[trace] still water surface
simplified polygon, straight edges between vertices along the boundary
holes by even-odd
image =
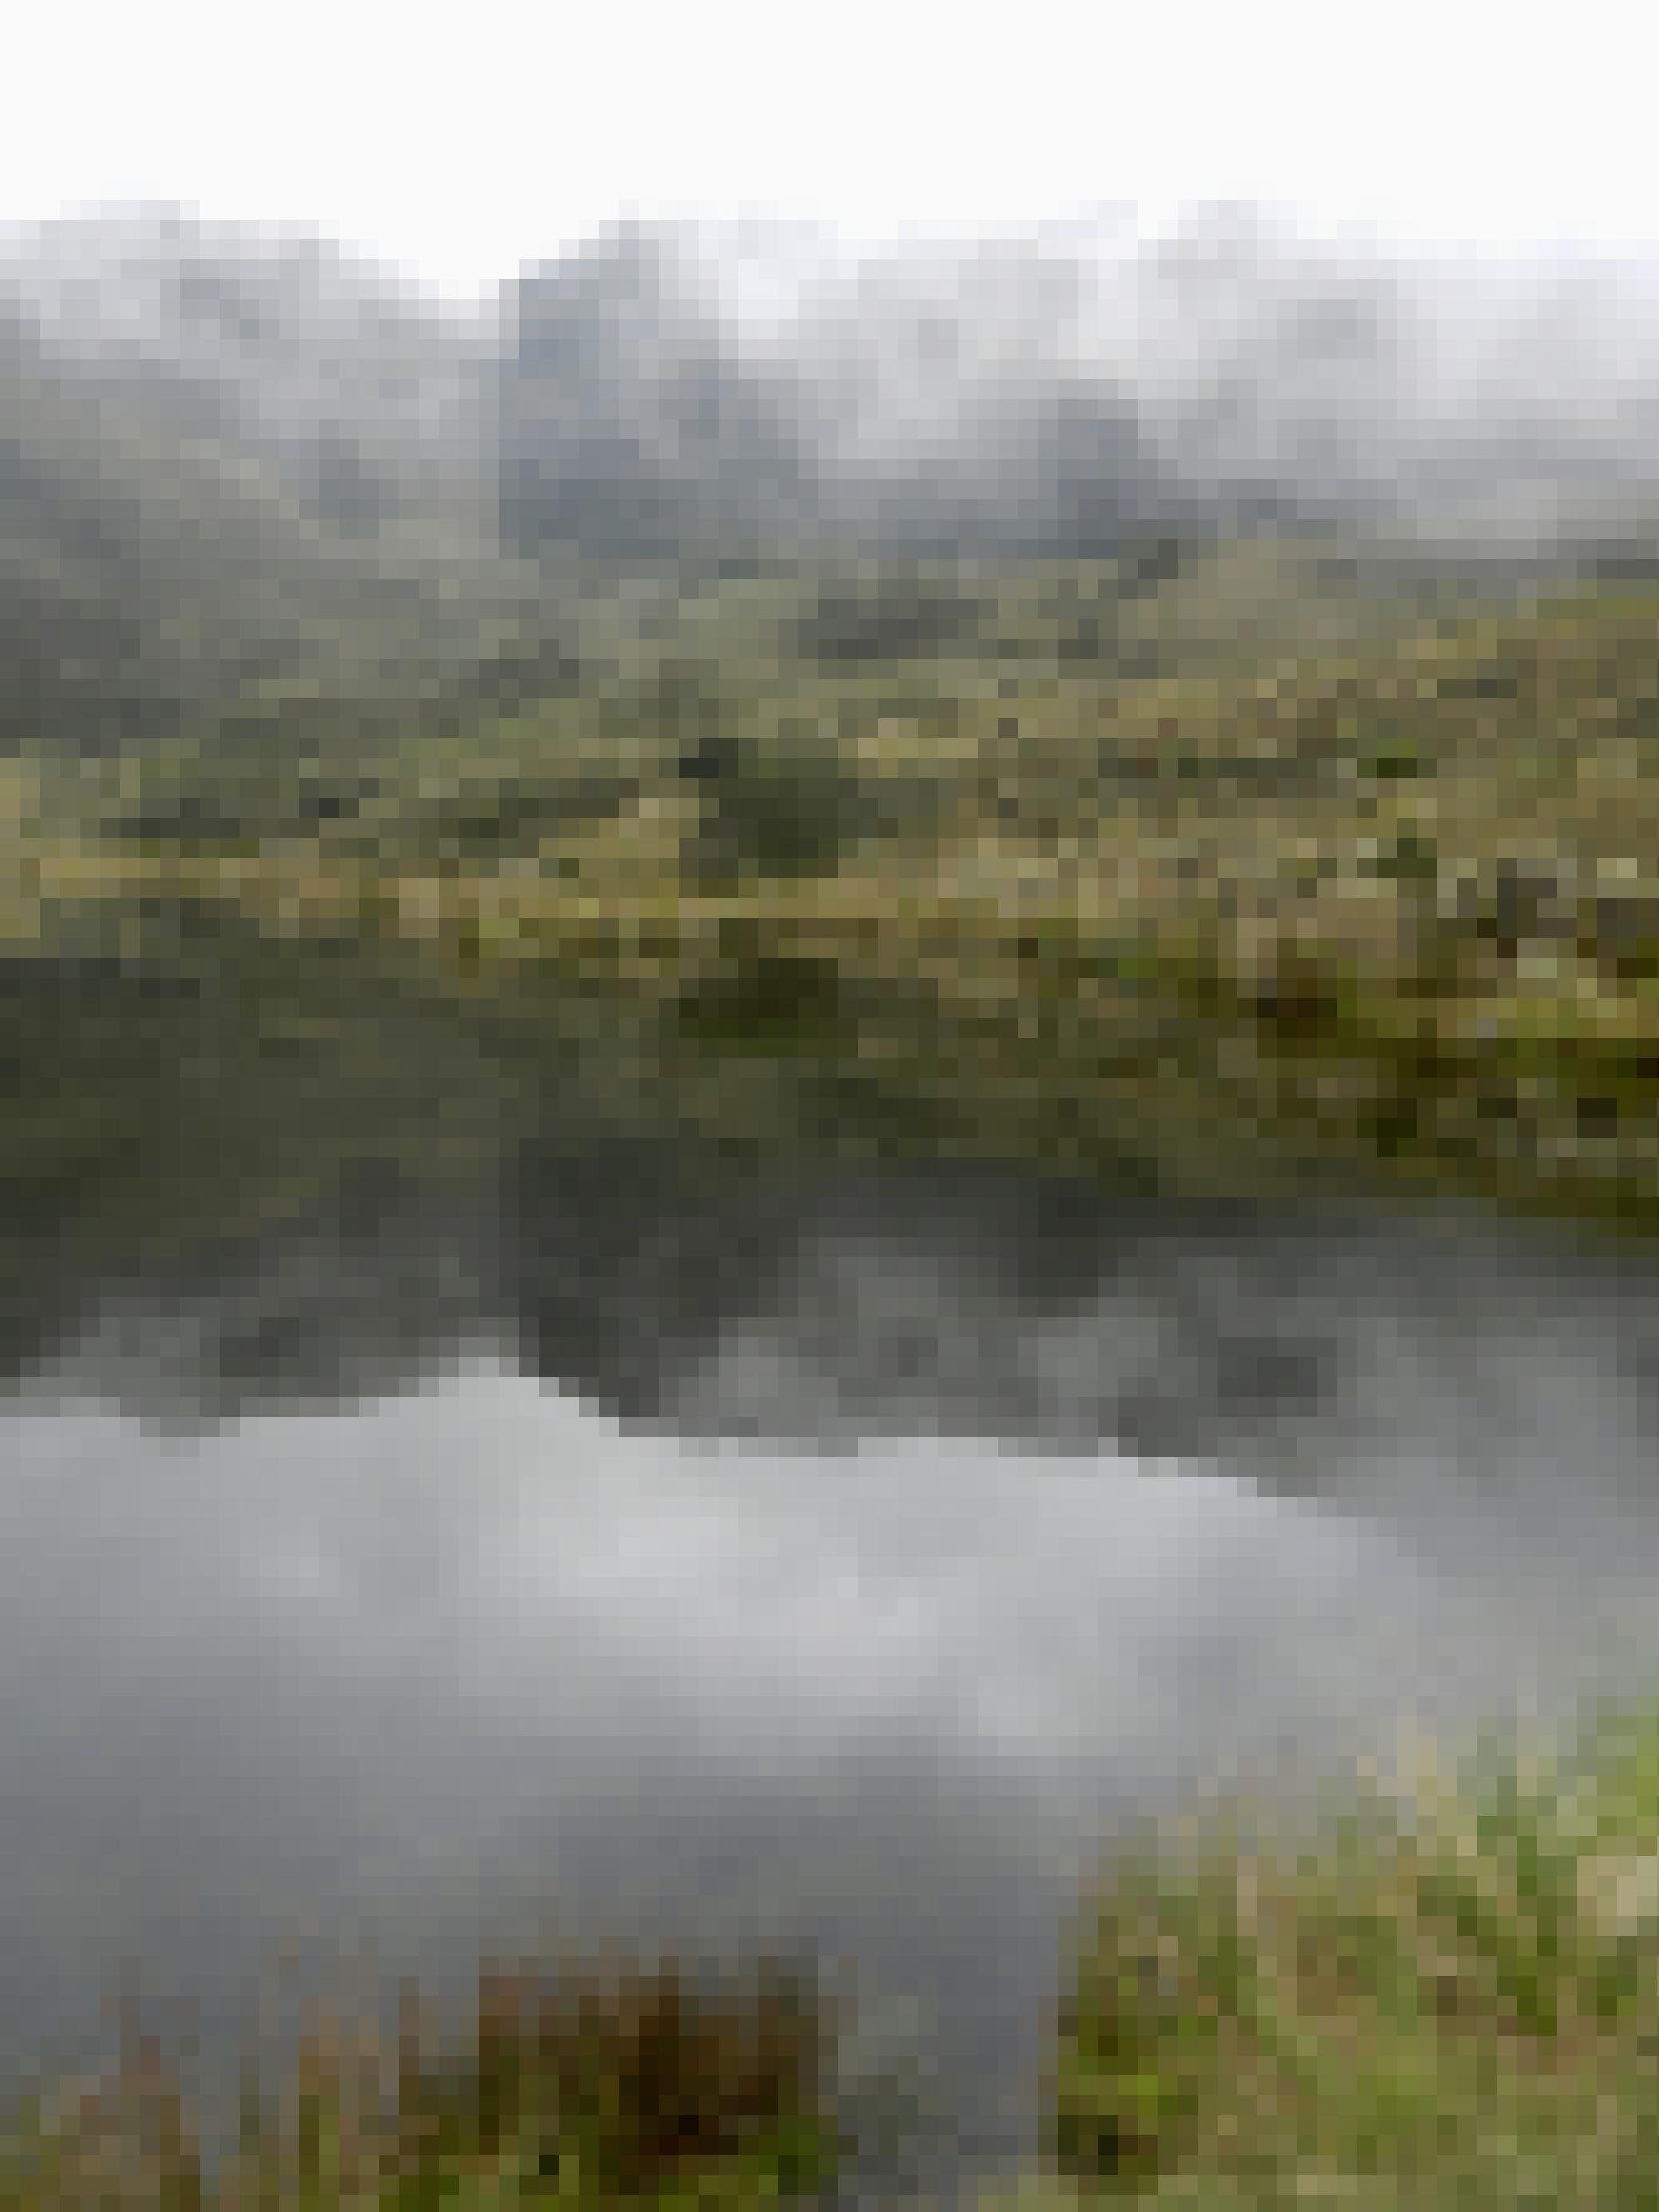
[[[1028,2154],[1071,1898],[1093,1854],[1127,1818],[1230,1778],[1267,1787],[1392,1741],[1405,1717],[1461,1729],[1487,1716],[1565,1716],[1594,1691],[1643,1684],[1659,1663],[1659,1256],[1455,1216],[1127,1200],[987,1170],[717,1167],[663,1143],[571,1141],[543,1129],[492,1175],[434,1194],[401,1167],[340,1177],[331,1197],[191,1259],[128,1235],[118,1263],[58,1224],[57,1329],[17,1361],[0,1421],[0,2059],[6,2087],[106,2048],[113,1978],[131,1969],[172,2046],[213,2052],[319,1985],[382,1991],[402,1966],[459,2003],[484,1946],[526,1950],[567,1933],[744,1955],[769,1942],[848,1972],[871,2052],[918,2055],[936,2110],[917,2171],[940,2179]]]

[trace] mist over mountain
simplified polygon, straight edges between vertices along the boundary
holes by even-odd
[[[1108,558],[1146,528],[1201,519],[1141,436],[1133,401],[1113,375],[1062,350],[1077,306],[1075,278],[1030,252],[936,269],[897,264],[848,271],[799,298],[789,321],[762,331],[731,307],[732,283],[692,240],[634,226],[619,229],[558,265],[526,273],[511,290],[501,376],[501,512],[518,544],[607,544],[619,553],[704,552],[737,559],[791,551]]]
[[[785,228],[731,234],[624,226],[508,287],[503,302],[501,489],[521,544],[580,541],[610,489],[611,528],[649,498],[682,518],[688,541],[711,529],[779,544],[792,521],[800,544],[939,555],[1109,557],[1146,536],[1227,537],[1265,527],[1355,532],[1446,560],[1575,565],[1641,541],[1659,514],[1659,269],[1579,255],[1505,263],[1449,254],[1431,260],[1300,238],[1252,210],[1201,210],[1165,240],[1125,247],[1105,224],[962,245],[899,245],[860,258]]]
[[[489,526],[483,483],[481,378],[491,349],[489,331],[435,310],[416,289],[307,235],[265,237],[240,227],[201,222],[173,211],[139,210],[65,218],[0,250],[0,268],[56,362],[109,392],[144,392],[179,435],[226,447],[263,470],[301,512],[347,534],[395,533],[399,526],[448,524],[456,533]]]
[[[624,224],[518,276],[486,313],[462,313],[310,237],[275,237],[143,207],[63,220],[0,241],[0,634],[7,646],[0,738],[105,753],[158,732],[267,729],[323,698],[391,720],[414,707],[573,680],[577,667],[553,617],[575,577],[669,576],[871,559],[1123,558],[1166,568],[1209,542],[1263,532],[1335,535],[1440,562],[1528,573],[1650,566],[1659,498],[1659,272],[1635,262],[1432,263],[1295,238],[1247,210],[1200,212],[1163,241],[1125,247],[1107,227],[856,254],[796,229]]]
[[[161,217],[125,216],[57,225],[9,246],[0,313],[0,620],[8,647],[0,721],[5,741],[101,754],[157,736],[212,737],[232,710],[258,718],[324,693],[341,700],[419,692],[452,659],[472,651],[485,608],[499,601],[505,584],[481,477],[468,339],[315,246],[268,250],[258,240]]]

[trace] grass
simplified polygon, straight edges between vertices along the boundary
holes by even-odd
[[[1569,1759],[1487,1742],[1455,1773],[1421,1750],[1398,1790],[1366,1778],[1356,1793],[1281,1831],[1241,1800],[1148,1836],[1105,1872],[1091,1898],[1050,2081],[1046,2175],[1030,2184],[1027,2201],[1083,2197],[1218,2212],[1316,2204],[1438,2208],[1571,2207],[1603,2212],[1659,2204],[1659,1708],[1605,1714]]]
[[[305,2039],[289,2090],[272,2102],[248,2080],[234,2146],[213,2172],[155,2040],[128,2027],[119,2064],[106,2081],[36,2100],[16,2121],[0,2155],[0,2204],[8,2211],[277,2212],[278,2207],[421,2212],[443,2205],[470,2212],[510,2205],[748,2206],[810,2196],[836,2168],[844,2122],[833,2112],[828,2072],[834,2024],[828,2007],[797,1979],[764,1964],[745,1989],[699,1989],[670,1960],[653,1968],[583,1968],[541,1984],[522,1971],[481,1972],[475,2023],[463,2049],[434,2051],[409,1990],[395,2044],[325,2022]]]

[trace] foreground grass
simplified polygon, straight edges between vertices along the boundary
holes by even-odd
[[[699,1992],[670,1963],[651,1971],[585,1972],[540,1987],[523,1973],[481,1974],[476,2022],[466,2048],[440,2054],[428,2048],[411,1997],[394,2047],[325,2025],[307,2039],[291,2087],[273,2103],[248,2084],[234,2150],[211,2173],[179,2089],[150,2039],[128,2033],[120,2065],[109,2081],[39,2101],[18,2120],[0,2153],[0,2205],[13,2212],[91,2207],[166,2212],[264,2212],[289,2207],[417,2212],[443,2205],[473,2212],[511,2205],[749,2206],[809,2195],[834,2172],[842,2144],[827,2092],[830,2013],[789,1978],[763,1969],[747,1991]]]
[[[1049,2108],[1048,2177],[1024,2192],[1028,2205],[1100,2197],[1204,2212],[1310,2204],[1439,2208],[1580,2207],[1606,2212],[1659,2204],[1659,1711],[1605,1717],[1570,1759],[1486,1747],[1458,1774],[1420,1753],[1404,1796],[1368,1781],[1353,1799],[1283,1833],[1240,1804],[1152,1838],[1108,1872],[1095,1896],[1057,2051]]]

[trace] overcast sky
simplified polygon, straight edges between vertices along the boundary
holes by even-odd
[[[1405,0],[1352,11],[1320,0],[1164,0],[1141,7],[1040,0],[980,12],[934,0],[842,0],[828,9],[782,9],[773,0],[614,0],[577,9],[554,0],[486,0],[426,11],[388,0],[293,0],[264,11],[227,9],[214,0],[81,0],[79,6],[17,9],[7,29],[8,118],[0,142],[0,221],[30,221],[68,209],[138,199],[177,202],[206,216],[313,228],[454,295],[471,295],[631,211],[647,216],[776,215],[832,224],[855,240],[1008,229],[1127,205],[1135,228],[1158,231],[1192,201],[1243,198],[1269,203],[1320,233],[1515,248],[1555,241],[1646,247],[1659,227],[1650,118],[1656,34],[1632,0],[1520,9],[1488,0]]]

